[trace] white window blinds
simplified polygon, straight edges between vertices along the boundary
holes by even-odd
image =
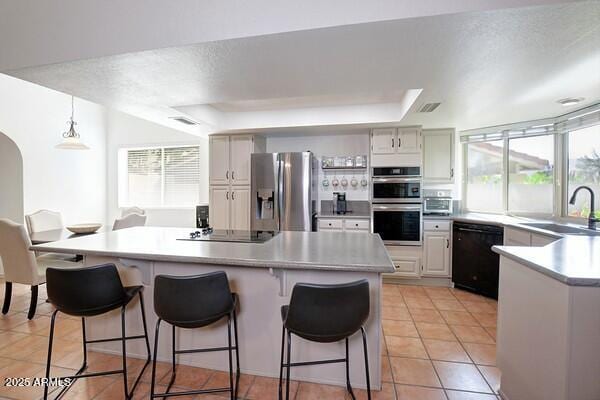
[[[127,150],[127,203],[143,207],[186,207],[198,204],[200,195],[200,153],[198,146],[177,147]]]
[[[200,170],[199,147],[164,148],[164,192],[163,205],[168,206],[175,206],[194,205],[198,204],[200,195]]]

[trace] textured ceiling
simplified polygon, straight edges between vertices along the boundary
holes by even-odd
[[[402,123],[434,127],[453,126],[464,129],[559,114],[565,111],[555,100],[566,97],[583,97],[589,102],[600,99],[600,1],[437,16],[371,23],[222,41],[8,71],[11,75],[116,108],[161,123],[169,116],[186,112],[195,119],[210,122],[209,130],[218,130],[286,126],[286,110],[367,104],[375,112],[374,105],[401,103],[410,89],[423,89],[411,111],[424,102],[441,101],[442,105],[431,114],[402,113]]]

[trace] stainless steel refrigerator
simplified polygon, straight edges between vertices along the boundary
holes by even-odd
[[[251,169],[252,173],[251,188],[251,230],[313,231],[313,221],[316,211],[317,194],[316,185],[317,174],[316,167],[316,161],[312,153],[306,152],[272,153],[255,153],[251,155]]]

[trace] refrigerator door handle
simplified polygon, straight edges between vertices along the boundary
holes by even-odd
[[[277,155],[277,199],[278,205],[277,209],[278,213],[277,220],[277,230],[281,230],[281,219],[283,203],[283,175],[282,166],[281,153]]]

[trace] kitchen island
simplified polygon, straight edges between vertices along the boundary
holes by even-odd
[[[151,342],[157,317],[154,312],[152,295],[155,276],[162,274],[185,276],[222,270],[227,273],[232,291],[239,295],[238,325],[240,345],[240,366],[243,373],[273,377],[279,377],[281,329],[280,306],[288,304],[294,284],[301,282],[329,284],[368,279],[370,286],[370,317],[366,324],[372,388],[377,389],[381,387],[381,274],[394,271],[394,267],[379,236],[368,233],[282,232],[264,243],[203,242],[182,240],[189,237],[190,229],[147,227],[137,227],[40,245],[32,246],[32,250],[84,255],[84,264],[88,266],[111,262],[118,266],[125,284],[144,284],[145,301]],[[177,340],[179,348],[191,348],[223,346],[227,339],[225,322],[214,326],[193,330],[177,329]],[[344,357],[344,342],[327,345],[313,343],[294,337],[292,357],[293,361],[302,361]],[[292,369],[292,379],[345,386],[345,372],[342,363]],[[120,336],[120,321],[118,311],[89,319],[87,326],[89,339]],[[225,371],[229,369],[226,354],[207,353],[200,355],[180,355],[178,363]],[[356,387],[366,388],[360,334],[350,339],[351,379]],[[136,301],[127,310],[127,328],[129,335],[143,332]],[[165,328],[160,337],[158,360],[170,361],[171,341],[170,330]],[[94,350],[120,355],[120,344],[116,343],[95,344]],[[128,354],[133,357],[145,358],[145,345],[132,342],[128,346]]]
[[[500,255],[500,266],[497,345],[497,364],[502,372],[500,394],[506,400],[600,400],[600,236],[574,236],[566,235],[544,247],[494,246],[493,250]]]

